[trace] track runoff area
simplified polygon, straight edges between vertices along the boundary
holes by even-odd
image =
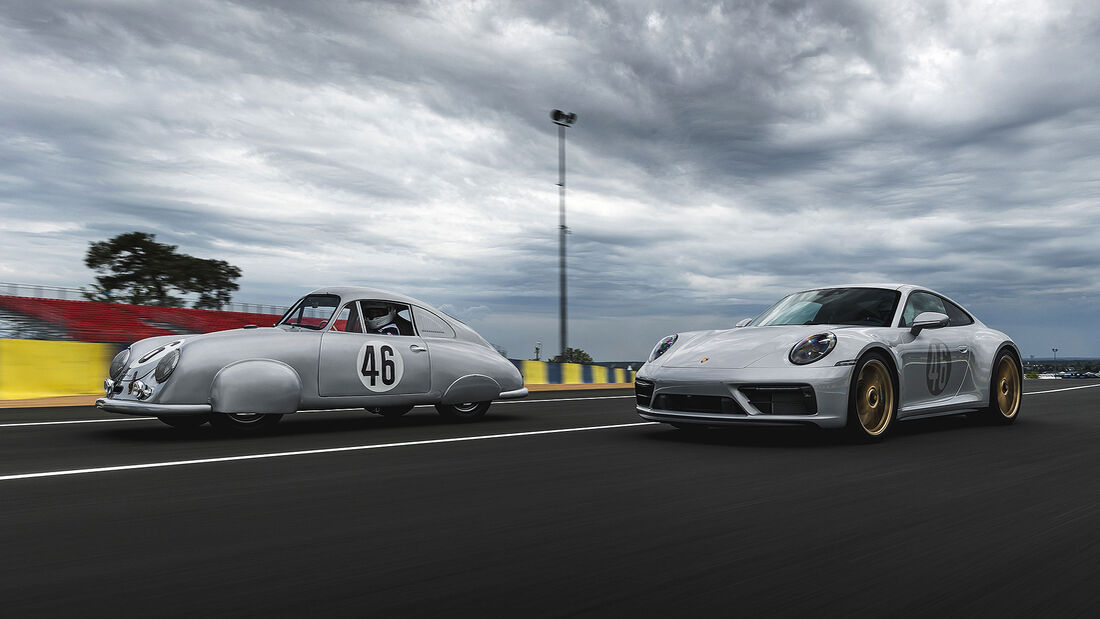
[[[760,429],[687,433],[637,418],[630,389],[542,392],[523,400],[495,403],[483,422],[447,424],[428,406],[394,420],[351,411],[289,415],[270,435],[231,439],[206,431],[182,433],[153,419],[121,417],[86,407],[0,410],[0,540],[7,551],[0,591],[6,608],[20,616],[106,611],[237,614],[386,612],[415,615],[470,612],[532,616],[669,612],[700,614],[737,610],[785,614],[872,615],[901,612],[1090,614],[1100,603],[1091,578],[1099,559],[1100,494],[1095,491],[1100,458],[1100,381],[1027,381],[1020,421],[1009,427],[984,426],[959,416],[899,423],[888,441],[852,446],[825,432]]]

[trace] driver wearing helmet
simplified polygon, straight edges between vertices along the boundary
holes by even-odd
[[[392,335],[400,335],[400,330],[397,324],[395,324],[396,310],[393,306],[387,304],[377,303],[364,303],[363,307],[365,320],[368,333]]]

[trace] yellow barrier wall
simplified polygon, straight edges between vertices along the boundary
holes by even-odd
[[[541,361],[525,360],[521,362],[520,370],[526,383],[531,384],[549,384],[547,363]]]
[[[567,363],[562,364],[531,360],[512,360],[513,364],[519,369],[524,379],[524,383],[528,385],[561,384],[603,384],[614,383],[623,384],[633,382],[636,372],[620,368],[609,368],[605,366]]]
[[[603,366],[592,366],[591,370],[592,372],[592,383],[605,383],[609,382],[608,377],[608,368]]]
[[[110,344],[32,340],[0,339],[0,399],[22,399],[100,393],[115,347]]]
[[[582,364],[570,363],[561,363],[561,384],[580,384],[584,382],[582,374],[583,370]]]

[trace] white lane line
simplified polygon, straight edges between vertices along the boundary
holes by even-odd
[[[47,426],[52,425],[84,424],[91,423],[124,422],[152,420],[156,417],[130,417],[132,418],[108,419],[98,419],[78,420],[58,421],[36,422],[21,422],[0,424],[0,428],[9,427]]]
[[[196,465],[203,464],[265,459],[383,449],[402,447],[477,441],[506,438],[510,438],[611,429],[654,425],[658,422],[637,422],[632,423],[582,427],[463,437],[341,447],[220,457],[188,460],[168,461],[151,463],[29,473],[0,476],[0,482],[26,479],[78,475],[122,471]]]
[[[1091,388],[1100,387],[1100,384],[1090,384],[1092,385],[1087,385],[1056,389],[1042,391],[1030,392],[1026,392],[1022,395],[1031,395],[1051,393]]]
[[[31,422],[16,422],[0,424],[0,428],[13,427],[24,427],[58,425],[139,421],[155,420],[155,417],[130,417],[115,419],[101,419]],[[513,400],[494,401],[493,405],[547,402],[554,402],[588,400],[598,400],[628,398],[634,398],[634,395],[623,395],[621,396],[605,396],[547,399]],[[344,408],[342,409],[316,409],[304,410],[298,412],[329,412],[362,411],[362,408]],[[417,405],[416,408],[426,408],[433,407],[433,405]]]

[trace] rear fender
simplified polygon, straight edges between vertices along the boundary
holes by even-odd
[[[268,359],[247,359],[232,363],[222,368],[216,375],[212,383],[210,400],[212,411],[218,413],[264,413],[283,414],[296,412],[301,399],[302,383],[296,371],[284,362]]]
[[[470,374],[462,377],[455,381],[446,391],[442,397],[441,403],[447,405],[469,402],[475,402],[490,401],[498,398],[502,391],[500,384],[488,376],[477,374]]]

